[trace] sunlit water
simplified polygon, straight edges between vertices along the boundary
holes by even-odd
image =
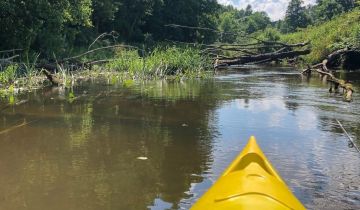
[[[5,109],[0,114],[0,209],[9,210],[34,209],[70,210],[95,209],[150,209],[154,210],[171,209],[188,209],[213,183],[225,168],[242,149],[251,135],[255,135],[264,152],[301,202],[309,209],[360,209],[360,155],[355,149],[348,146],[348,139],[337,124],[336,119],[342,122],[356,143],[360,146],[360,96],[356,91],[352,103],[343,102],[341,95],[328,94],[328,86],[316,76],[309,80],[303,78],[292,69],[280,68],[262,69],[254,68],[220,73],[213,79],[178,82],[151,82],[124,86],[110,81],[86,81],[74,88],[75,99],[69,98],[69,89],[45,89],[21,96],[16,100],[28,99],[27,103]],[[354,86],[360,87],[356,80]],[[350,74],[340,74],[344,77]]]

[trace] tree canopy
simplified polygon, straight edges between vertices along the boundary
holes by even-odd
[[[187,42],[212,43],[216,41],[231,43],[239,41],[239,34],[250,34],[265,30],[276,25],[285,33],[295,31],[299,28],[304,28],[311,24],[317,24],[331,19],[338,15],[348,11],[355,7],[354,0],[318,0],[315,6],[305,7],[302,0],[291,0],[288,6],[284,20],[273,23],[265,12],[254,11],[250,5],[242,9],[237,9],[231,6],[220,5],[216,0],[55,0],[1,0],[0,5],[0,27],[2,31],[0,35],[0,49],[10,49],[21,48],[27,51],[33,51],[48,55],[65,53],[75,48],[86,46],[102,33],[116,32],[117,41],[131,43],[138,43],[146,41],[160,42],[169,40]],[[168,27],[169,24],[187,26],[189,27]],[[207,28],[211,30],[201,30],[195,28]]]

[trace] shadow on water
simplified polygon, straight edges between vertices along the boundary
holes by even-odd
[[[346,138],[334,120],[340,120],[360,145],[359,98],[356,93],[353,103],[344,103],[340,95],[329,94],[327,85],[315,77],[308,79],[302,77],[291,69],[271,68],[267,69],[255,68],[251,70],[220,72],[214,79],[177,82],[145,82],[125,87],[121,84],[111,84],[107,81],[87,81],[70,90],[60,88],[44,89],[20,97],[27,99],[28,103],[6,109],[0,115],[0,132],[25,121],[31,123],[10,131],[0,134],[0,209],[187,209],[207,190],[222,171],[241,150],[250,135],[255,135],[264,151],[299,199],[310,209],[351,209],[360,205],[359,181],[360,157],[352,148],[348,148]],[[359,87],[356,79],[354,85]]]

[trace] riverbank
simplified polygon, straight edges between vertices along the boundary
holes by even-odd
[[[360,49],[360,8],[355,8],[354,10],[336,17],[332,20],[317,25],[311,26],[294,33],[282,34],[280,36],[281,41],[292,43],[301,42],[305,40],[310,42],[311,52],[303,57],[302,63],[309,64],[316,64],[321,62],[334,51],[346,48]],[[347,57],[347,63],[343,61],[338,65],[341,67],[353,69],[359,69],[360,65],[358,61],[360,57],[360,54]]]
[[[150,50],[145,50],[134,47],[124,47],[124,45],[112,45],[114,46],[98,48],[94,50],[89,50],[78,55],[63,59],[59,59],[54,62],[43,60],[36,57],[30,62],[25,63],[20,60],[11,59],[3,66],[3,70],[0,73],[0,97],[4,99],[23,91],[28,91],[50,85],[70,87],[74,85],[77,80],[102,77],[109,79],[115,82],[119,81],[124,83],[124,85],[132,83],[135,80],[152,80],[167,79],[180,80],[190,78],[206,77],[212,74],[212,62],[209,57],[201,53],[199,48],[184,46],[180,46],[160,45]]]

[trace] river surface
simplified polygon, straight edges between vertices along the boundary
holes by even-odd
[[[356,143],[360,147],[360,94],[355,91],[353,103],[342,102],[342,95],[329,94],[327,85],[315,75],[312,79],[303,78],[292,68],[266,68],[254,67],[250,70],[244,69],[218,73],[215,78],[177,82],[169,81],[121,84],[110,80],[83,81],[72,89],[47,88],[19,96],[16,101],[27,99],[26,103],[4,109],[0,114],[0,209],[9,210],[50,210],[149,209],[153,210],[174,209],[187,209],[211,186],[221,173],[246,144],[249,137],[255,135],[261,148],[297,197],[309,209],[360,209],[360,154],[348,144],[348,139],[337,124],[336,118],[342,123]],[[342,73],[340,77],[360,78],[358,73]],[[355,90],[360,90],[359,80],[354,80]]]

